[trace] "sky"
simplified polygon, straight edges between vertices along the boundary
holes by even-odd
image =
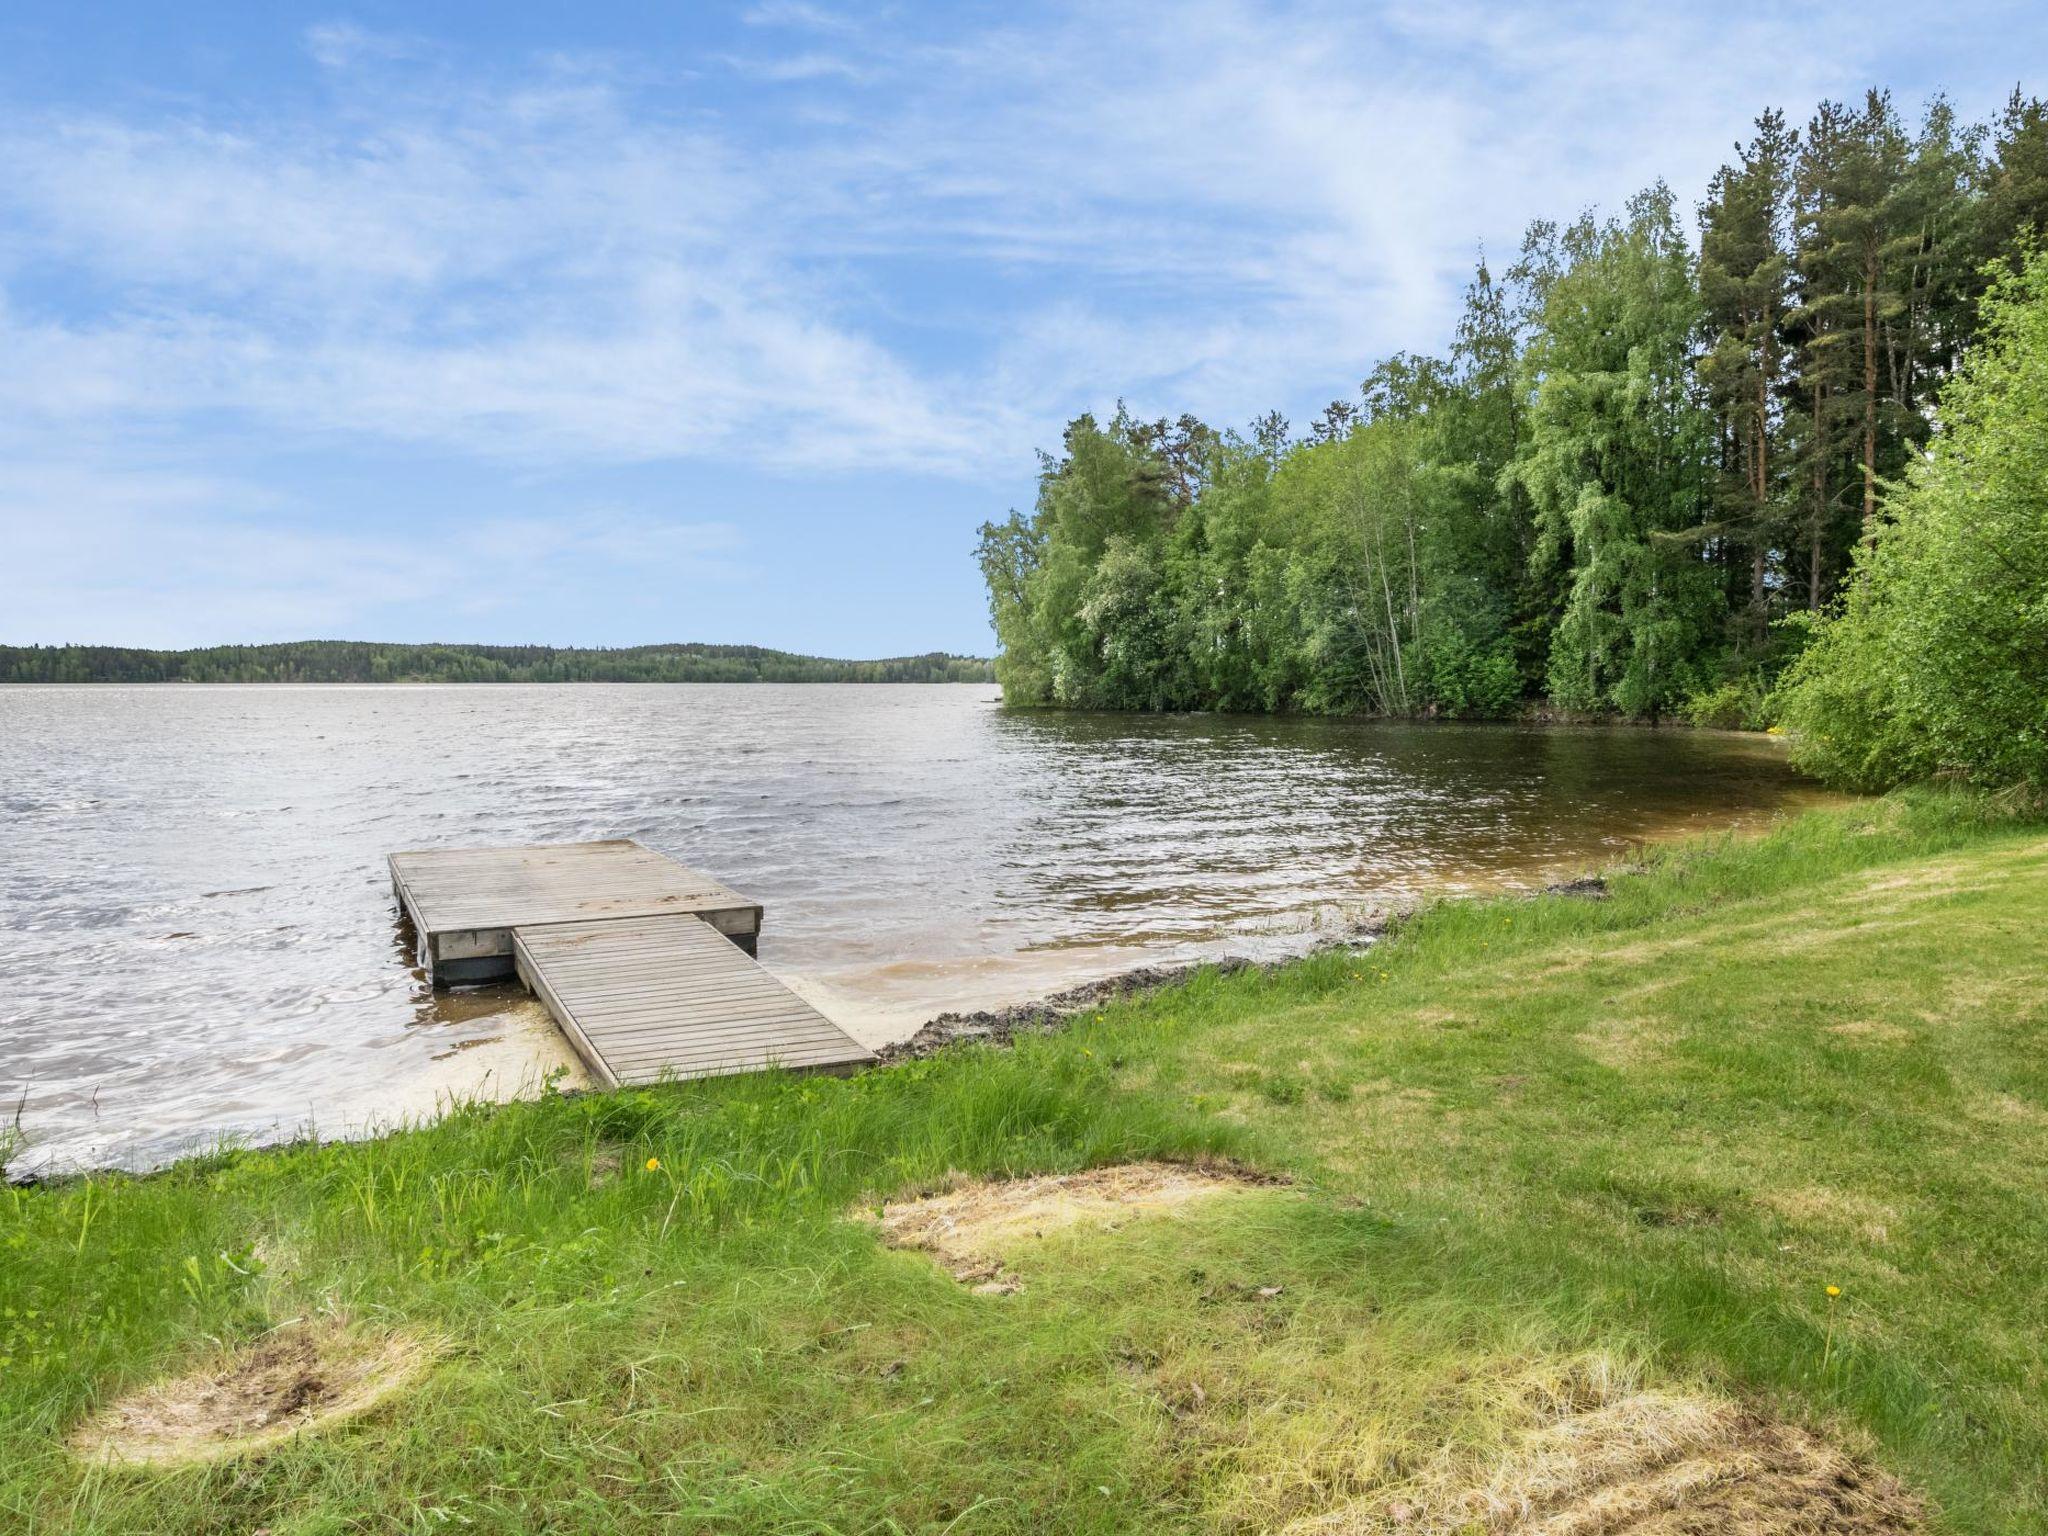
[[[855,657],[992,648],[973,550],[978,524],[1032,502],[1038,456],[1083,409],[1243,424],[1274,407],[1303,424],[1391,351],[1444,349],[1476,254],[1511,255],[1527,222],[1620,202],[1661,176],[1690,207],[1757,112],[1888,86],[1911,115],[1936,91],[1983,119],[2048,55],[2048,9],[2034,5],[1839,3],[1173,5],[548,3],[13,3],[0,7],[0,642],[182,646],[311,637],[607,645],[703,639]]]

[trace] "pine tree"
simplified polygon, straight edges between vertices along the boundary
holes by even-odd
[[[1990,162],[1985,175],[1977,244],[1980,261],[2008,258],[2024,236],[2048,237],[2048,99],[2025,97],[2016,86],[1994,130]]]
[[[1878,467],[1887,480],[1902,471],[1907,454],[1927,437],[1926,407],[1940,381],[1955,369],[1973,328],[1976,250],[1973,197],[1983,177],[1982,128],[1960,126],[1948,101],[1938,97],[1929,106],[1890,208],[1894,232],[1890,249],[1897,266],[1889,287],[1902,299],[1902,308],[1882,323],[1887,390],[1900,440],[1888,446]]]
[[[1738,149],[1739,162],[1717,173],[1701,213],[1700,294],[1712,341],[1697,366],[1716,420],[1721,461],[1714,492],[1716,519],[1706,531],[1746,552],[1748,572],[1745,626],[1750,643],[1760,646],[1768,633],[1771,553],[1784,540],[1784,472],[1775,449],[1779,425],[1784,346],[1781,334],[1790,305],[1789,201],[1797,137],[1777,110],[1757,118],[1755,139]]]
[[[1849,507],[1858,499],[1861,428],[1865,403],[1862,390],[1863,235],[1870,227],[1872,169],[1862,120],[1840,103],[1824,102],[1804,131],[1794,176],[1794,308],[1788,324],[1798,350],[1787,415],[1788,434],[1796,460],[1797,497],[1808,556],[1805,585],[1808,608],[1820,609],[1856,535],[1844,529]]]

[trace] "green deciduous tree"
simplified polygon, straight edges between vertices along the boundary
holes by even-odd
[[[1541,323],[1524,359],[1525,388],[1531,400],[1527,434],[1513,473],[1537,509],[1537,565],[1557,571],[1568,595],[1551,647],[1548,680],[1552,697],[1568,706],[1648,715],[1675,706],[1699,680],[1701,647],[1719,619],[1713,582],[1686,535],[1707,508],[1708,419],[1695,395],[1690,356],[1702,317],[1690,259],[1668,191],[1660,185],[1632,200],[1624,220],[1581,218],[1533,254]]]
[[[1801,131],[1770,110],[1711,182],[1689,247],[1668,190],[1644,192],[1618,218],[1536,223],[1505,272],[1477,265],[1446,356],[1400,353],[1369,368],[1356,400],[1333,400],[1298,437],[1278,411],[1223,432],[1192,418],[1078,417],[1043,470],[1034,513],[984,527],[980,551],[1010,700],[1053,705],[1501,716],[1543,699],[1588,712],[1761,724],[1775,680],[1803,639],[1786,617],[1826,609],[1881,519],[1880,492],[1924,452],[1933,426],[1930,402],[1973,343],[1987,273],[2048,216],[2048,107],[2017,92],[1995,125],[1969,127],[1938,97],[1910,128],[1881,90],[1853,104],[1824,103]]]
[[[1786,723],[1795,733],[1796,761],[1834,782],[1871,789],[1944,772],[1987,784],[2048,786],[2048,254],[2035,253],[2020,270],[1995,280],[1982,305],[1983,338],[1942,394],[1939,435],[1888,500],[1873,539],[1860,551],[1842,612],[1823,621],[1784,689]]]

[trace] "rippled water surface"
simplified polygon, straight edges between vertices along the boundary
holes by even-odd
[[[403,848],[636,836],[767,904],[760,958],[872,1043],[947,1008],[1021,999],[1146,961],[1303,948],[1318,930],[1429,891],[1533,883],[1611,856],[1632,841],[1751,822],[1808,796],[1768,741],[1687,731],[1397,725],[1226,717],[1053,716],[1002,712],[991,687],[764,686],[0,688],[0,1093],[30,1142],[17,1164],[153,1161],[220,1136],[354,1128],[418,1108],[420,1084],[459,1084],[473,1044],[545,1057],[555,1042],[510,988],[436,997],[424,990],[395,920],[384,855]]]

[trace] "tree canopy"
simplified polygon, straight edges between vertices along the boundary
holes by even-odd
[[[1784,688],[1785,720],[1795,736],[1795,761],[1828,779],[1869,790],[1939,775],[1991,784],[2048,787],[2048,252],[2036,251],[2019,270],[1996,277],[1979,308],[1980,339],[1942,391],[1938,435],[1883,505],[1879,522],[1861,547],[1843,611],[1820,622],[1816,639],[1795,664]]]
[[[1883,494],[1937,443],[1935,402],[1981,335],[2011,329],[2009,271],[2048,218],[2048,105],[2016,91],[1997,122],[1972,127],[1939,98],[1910,125],[1884,92],[1822,105],[1803,127],[1765,111],[1689,219],[1662,184],[1636,195],[1617,216],[1536,223],[1504,271],[1478,262],[1445,356],[1398,355],[1368,369],[1355,398],[1334,401],[1304,433],[1271,412],[1241,430],[1216,429],[1192,417],[1078,416],[1043,464],[1035,509],[983,525],[979,552],[1000,649],[995,669],[1010,702],[1083,708],[1289,710],[1409,716],[1504,716],[1537,706],[1616,716],[1762,725],[1774,687],[1818,616],[1840,604],[1864,543],[1886,523]],[[1985,384],[1958,382],[1960,410],[1978,410]]]

